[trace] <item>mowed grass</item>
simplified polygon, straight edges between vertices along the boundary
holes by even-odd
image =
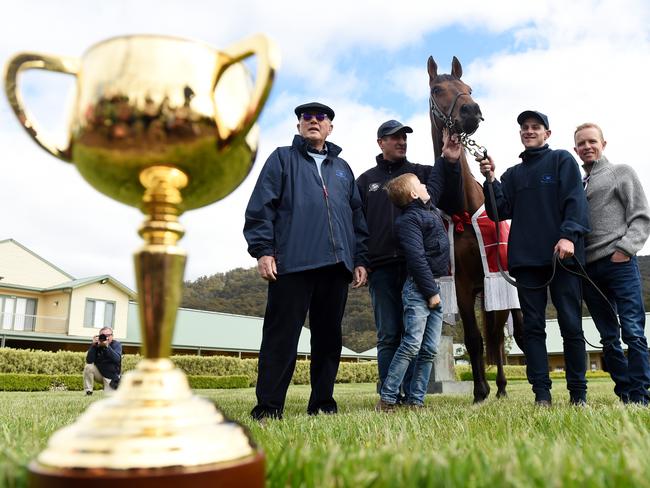
[[[564,382],[556,380],[554,384],[554,406],[548,410],[534,407],[529,385],[524,382],[511,382],[507,399],[498,400],[491,396],[484,404],[472,405],[470,396],[433,395],[427,397],[427,408],[416,411],[400,411],[394,414],[376,413],[373,408],[377,400],[373,385],[337,385],[335,394],[340,410],[339,415],[310,417],[305,414],[309,386],[290,387],[284,420],[258,424],[247,417],[255,401],[254,390],[204,390],[197,393],[217,401],[226,415],[247,426],[266,454],[267,486],[314,487],[521,487],[525,486],[546,487],[637,487],[650,486],[650,409],[620,405],[612,392],[613,384],[608,380],[592,380],[589,384],[589,407],[570,407]],[[91,402],[101,398],[101,394],[88,398],[77,392],[52,392],[48,393],[0,393],[0,481],[5,486],[24,486],[26,482],[26,465],[45,445],[52,432],[75,419]]]

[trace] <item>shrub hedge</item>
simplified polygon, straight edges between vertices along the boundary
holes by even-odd
[[[191,388],[196,389],[223,389],[246,388],[251,386],[251,380],[248,376],[244,375],[214,376],[200,376],[188,375],[188,381]]]
[[[512,365],[507,365],[503,367],[507,380],[526,380],[526,366]],[[456,365],[456,371],[457,377],[462,381],[473,381],[473,376],[471,366],[467,365]],[[594,371],[587,371],[586,378],[609,378],[609,373],[599,370]],[[486,379],[489,381],[495,381],[497,372],[495,365],[486,369]],[[552,379],[560,379],[565,378],[565,371],[554,371],[549,373]]]
[[[75,390],[79,391],[83,390],[83,381],[81,375],[60,375],[38,374],[4,373],[0,375],[0,391],[36,391],[59,390]]]
[[[61,379],[63,387],[73,390],[83,388],[74,386],[81,381],[81,375],[85,362],[85,353],[65,351],[54,352],[5,348],[0,348],[0,373],[13,373],[37,375],[45,375],[49,378],[63,378],[67,375],[74,376],[75,380]],[[213,384],[214,378],[222,377],[245,377],[250,385],[254,385],[257,377],[257,359],[243,359],[225,356],[204,356],[179,355],[170,357],[172,361],[191,378],[190,383],[193,388],[221,388],[221,386],[197,386],[204,384]],[[378,380],[376,360],[366,362],[341,362],[337,377],[337,383],[373,383]],[[293,384],[309,384],[309,360],[296,361],[296,366],[292,381]],[[526,380],[525,366],[507,365],[505,369],[506,378],[510,380]],[[456,378],[463,381],[472,381],[473,378],[470,365],[456,365]],[[137,355],[124,355],[122,365],[123,372],[134,368],[141,357]],[[602,371],[587,371],[587,378],[607,378],[609,374]],[[490,366],[486,371],[487,379],[493,382],[496,378],[496,367]],[[551,372],[551,378],[565,378],[564,372]]]
[[[54,352],[5,348],[0,348],[0,373],[13,373],[57,376],[62,375],[73,375],[80,378],[85,364],[85,352],[60,351]],[[245,376],[248,380],[249,384],[254,385],[257,377],[257,359],[240,359],[235,357],[221,356],[203,356],[177,355],[170,358],[176,366],[185,372],[188,376],[199,377],[210,376],[215,377],[238,376]],[[354,363],[341,362],[336,382],[343,383],[364,383],[377,381],[377,365],[375,361]],[[292,380],[293,384],[309,384],[309,368],[310,362],[302,360],[296,362],[296,369]],[[128,354],[123,356],[122,365],[123,372],[133,369],[142,356]]]
[[[27,374],[17,373],[0,373],[0,391],[37,391],[60,390],[79,391],[83,390],[83,382],[81,374],[69,375]],[[244,388],[249,387],[251,383],[250,377],[243,375],[217,376],[198,376],[188,375],[188,381],[191,388],[196,389],[221,389]],[[95,383],[95,389],[101,389],[101,385]]]

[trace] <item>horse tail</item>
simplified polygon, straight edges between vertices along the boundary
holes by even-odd
[[[504,343],[504,325],[507,318],[507,311],[501,311],[497,312],[493,311],[489,312],[482,310],[482,318],[485,330],[486,354],[486,361],[488,365],[496,365],[500,363],[502,359],[502,347]]]

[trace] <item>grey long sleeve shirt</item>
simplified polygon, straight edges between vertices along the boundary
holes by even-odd
[[[586,188],[586,195],[589,206],[590,220],[592,231],[585,236],[586,262],[592,262],[612,254],[617,250],[633,257],[644,245],[650,233],[650,211],[644,191],[638,176],[630,166],[622,164],[615,165],[609,162],[605,156],[593,164]]]

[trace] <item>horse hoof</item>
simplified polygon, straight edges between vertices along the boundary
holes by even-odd
[[[497,398],[507,398],[507,396],[508,396],[506,391],[498,391],[496,395]]]
[[[482,403],[487,399],[487,395],[482,397],[477,397],[475,396],[473,400],[473,404],[476,405]]]

